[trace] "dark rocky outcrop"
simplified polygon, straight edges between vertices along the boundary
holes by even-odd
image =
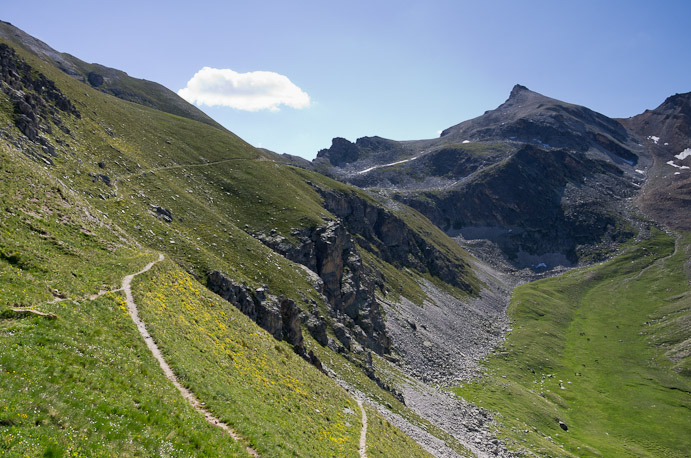
[[[459,259],[454,259],[434,246],[431,242],[415,232],[401,219],[390,211],[378,205],[373,204],[355,193],[346,194],[336,191],[314,187],[324,199],[324,207],[332,213],[340,218],[350,233],[358,234],[357,243],[370,251],[378,253],[379,258],[397,267],[407,267],[423,274],[428,273],[469,293],[475,292],[472,286],[463,278],[463,273],[468,271],[469,266]]]
[[[636,190],[622,170],[610,162],[586,157],[567,150],[548,150],[531,145],[526,145],[508,159],[492,167],[477,173],[472,179],[448,191],[398,194],[396,198],[418,210],[447,233],[463,235],[467,239],[488,239],[498,244],[509,260],[519,267],[525,267],[547,253],[557,253],[565,257],[560,262],[555,258],[550,264],[572,265],[578,262],[580,255],[577,250],[589,245],[596,245],[605,240],[622,241],[634,235],[616,207],[616,202],[633,195]]]
[[[332,221],[323,226],[310,228],[293,234],[300,240],[295,246],[277,233],[266,235],[262,234],[255,236],[269,247],[291,260],[305,266],[317,274],[321,280],[316,286],[325,297],[330,305],[330,313],[335,322],[343,325],[343,335],[378,353],[390,352],[390,340],[387,335],[384,321],[375,296],[375,275],[364,266],[352,237],[341,221]],[[325,324],[319,323],[320,318],[314,316],[308,329],[318,342],[325,344]]]
[[[308,319],[307,323],[307,327],[310,334],[320,345],[325,346],[328,344],[327,328],[327,324],[325,318],[316,314],[312,314]]]
[[[375,136],[358,138],[354,144],[345,138],[337,137],[332,139],[332,145],[327,149],[323,149],[318,152],[314,164],[323,163],[327,160],[333,167],[344,167],[352,163],[365,161],[375,156],[378,162],[383,162],[395,160],[405,149],[400,146],[398,142]]]
[[[157,218],[169,223],[173,221],[173,218],[171,210],[167,209],[157,205],[152,205],[152,207],[153,211]]]
[[[236,283],[219,271],[212,271],[207,278],[207,287],[212,291],[235,306],[244,314],[254,321],[278,340],[283,340],[291,344],[299,355],[309,359],[305,351],[301,326],[301,312],[295,302],[288,298],[271,296],[264,287],[253,291],[242,285]],[[310,359],[315,359],[315,355]]]
[[[34,159],[39,159],[52,164],[50,157],[56,157],[55,148],[44,135],[53,133],[52,124],[69,135],[69,130],[63,123],[61,118],[63,114],[81,118],[80,113],[72,103],[56,86],[54,82],[41,73],[36,71],[16,54],[15,50],[7,45],[0,43],[0,89],[8,95],[14,107],[15,119],[15,126],[33,143],[40,146],[41,153],[31,152]]]
[[[103,85],[104,81],[104,80],[103,76],[97,73],[92,71],[87,76],[87,80],[91,86],[96,87]]]
[[[323,157],[327,158],[332,165],[339,167],[341,167],[349,163],[357,161],[359,157],[359,149],[352,143],[346,139],[338,137],[332,139],[332,144],[330,148],[321,150],[316,154],[318,158]]]

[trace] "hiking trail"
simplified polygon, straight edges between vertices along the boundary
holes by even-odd
[[[231,438],[241,443],[245,442],[242,437],[226,424],[221,421],[203,407],[198,398],[188,389],[180,384],[176,376],[164,358],[160,350],[147,330],[144,322],[140,319],[137,306],[134,301],[131,289],[131,283],[134,277],[148,271],[157,263],[164,259],[164,255],[160,254],[158,260],[150,262],[141,271],[125,276],[122,281],[122,290],[125,294],[129,313],[145,343],[157,361],[166,376],[178,390],[181,394],[192,406],[196,410],[202,413],[208,423],[224,430]],[[247,452],[252,456],[256,458],[260,457],[256,450],[246,445]],[[363,440],[361,437],[361,450]]]

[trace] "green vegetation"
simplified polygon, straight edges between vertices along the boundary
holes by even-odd
[[[377,458],[385,458],[393,457],[424,458],[432,456],[421,448],[407,436],[382,417],[372,407],[364,406],[368,417],[367,453],[368,457]]]
[[[70,133],[54,128],[46,136],[56,148],[55,165],[46,166],[31,160],[26,152],[40,147],[26,140],[14,126],[10,99],[0,90],[0,180],[0,337],[0,452],[10,456],[246,456],[246,451],[204,421],[203,416],[187,405],[161,372],[123,308],[122,295],[113,292],[91,300],[97,292],[118,290],[121,279],[157,257],[153,250],[166,253],[167,260],[134,281],[133,290],[147,325],[183,384],[191,388],[207,408],[239,432],[264,456],[358,456],[360,425],[359,409],[352,398],[331,380],[295,355],[288,345],[278,342],[230,305],[203,288],[208,271],[218,269],[251,288],[266,285],[271,293],[293,298],[302,308],[326,306],[303,269],[264,246],[251,234],[275,232],[294,242],[293,232],[317,225],[334,216],[322,208],[322,198],[306,181],[323,180],[328,188],[361,193],[318,175],[268,160],[267,156],[225,130],[111,97],[79,82],[17,47],[17,53],[37,71],[52,79],[81,112],[81,119],[58,114]],[[425,456],[423,449],[372,412],[372,454],[395,457],[403,448],[415,456]],[[37,316],[22,319],[8,308],[21,306],[56,314],[55,320]],[[369,380],[367,395],[388,395]],[[172,216],[167,222],[156,210],[165,208]],[[320,347],[321,355],[333,353]],[[309,346],[318,346],[307,336]]]
[[[134,283],[135,301],[139,304],[142,316],[180,380],[206,402],[206,407],[249,440],[262,456],[358,456],[360,425],[359,407],[348,393],[296,355],[288,344],[274,339],[231,305],[203,288],[173,263],[167,261],[158,265],[149,273],[137,277]],[[371,436],[384,456],[396,456],[394,451],[403,444],[416,456],[425,456],[419,446],[396,429],[382,424],[385,434]],[[381,418],[373,414],[372,418],[381,423]]]
[[[360,423],[357,415],[345,413],[347,409],[358,412],[357,404],[347,393],[296,355],[286,343],[278,342],[265,331],[257,329],[256,325],[233,306],[202,287],[172,263],[167,261],[134,280],[135,300],[140,307],[141,315],[182,383],[190,387],[219,418],[241,433],[262,456],[357,456]]]
[[[531,450],[541,456],[684,456],[691,449],[690,392],[688,344],[683,341],[690,318],[691,294],[683,266],[688,262],[691,237],[685,236],[677,240],[677,250],[674,240],[660,231],[653,231],[651,238],[636,245],[622,255],[604,264],[521,286],[515,290],[509,312],[514,327],[503,348],[486,361],[487,375],[478,381],[455,389],[458,395],[498,413],[501,434],[518,448]],[[568,431],[561,430],[558,421],[566,423]]]
[[[189,457],[248,456],[243,445],[237,443],[211,425],[183,399],[164,375],[142,340],[127,313],[122,296],[111,294],[94,301],[67,301],[40,305],[40,310],[57,314],[55,321],[40,317],[18,319],[0,317],[0,456],[58,457],[63,456],[117,457],[154,456]]]
[[[117,290],[123,276],[136,271],[155,256],[137,250],[119,237],[116,230],[97,218],[81,198],[70,193],[52,179],[42,167],[25,167],[26,159],[13,156],[5,145],[0,145],[0,174],[3,178],[0,200],[0,456],[208,456],[247,456],[244,447],[222,435],[187,404],[166,378],[144,344],[123,307],[124,298],[119,294],[107,294],[96,300],[88,298],[101,290]],[[56,319],[33,315],[23,318],[9,309],[27,307],[56,315]]]

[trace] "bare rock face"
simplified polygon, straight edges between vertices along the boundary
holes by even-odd
[[[307,322],[307,326],[308,330],[312,336],[320,345],[325,346],[328,344],[327,328],[327,324],[324,317],[319,316],[311,315]]]
[[[302,264],[318,275],[322,282],[317,286],[330,305],[330,314],[334,321],[343,325],[350,339],[355,339],[359,344],[380,354],[390,352],[390,342],[380,308],[376,300],[374,274],[366,269],[357,250],[357,246],[341,221],[330,221],[323,226],[311,228],[296,234],[301,242],[295,246],[286,242],[281,235],[261,235],[255,236],[263,243],[292,261]],[[317,317],[313,318],[308,328],[317,341],[323,345],[327,344],[326,331],[326,322],[322,325]]]
[[[14,107],[15,115],[15,126],[32,142],[38,145],[39,152],[31,154],[33,158],[52,164],[51,156],[55,156],[55,148],[43,134],[49,134],[53,132],[52,126],[56,126],[64,132],[69,134],[69,129],[62,123],[61,115],[70,115],[79,119],[81,115],[74,105],[56,86],[54,82],[41,73],[36,72],[33,68],[17,55],[14,49],[4,44],[0,44],[0,89],[8,95]]]
[[[328,149],[320,150],[317,155],[317,157],[326,157],[333,166],[342,166],[349,163],[357,161],[359,157],[359,148],[349,141],[343,138],[337,137],[332,140],[332,146]]]
[[[281,328],[283,335],[283,339],[296,347],[304,349],[303,337],[301,327],[301,313],[299,308],[293,300],[285,298],[280,299],[280,307]]]
[[[253,291],[244,286],[234,282],[219,271],[212,271],[207,277],[207,287],[214,292],[232,304],[278,340],[283,340],[291,344],[299,355],[305,356],[303,337],[301,329],[301,312],[293,300],[285,298],[277,298],[268,294],[264,287]]]
[[[357,242],[365,248],[375,247],[381,259],[397,267],[407,267],[422,273],[428,273],[446,282],[470,293],[474,292],[472,287],[463,278],[461,274],[471,268],[459,260],[454,260],[439,250],[427,240],[414,232],[399,218],[391,212],[381,207],[372,204],[356,194],[347,195],[334,191],[326,191],[319,188],[315,188],[324,199],[325,208],[339,217],[349,232],[360,235]]]
[[[655,166],[646,172],[648,182],[639,198],[643,211],[669,226],[680,230],[691,231],[691,212],[688,207],[691,197],[691,158],[687,153],[691,148],[691,92],[681,94],[676,94],[667,98],[661,105],[654,109],[621,121],[636,133],[655,160]]]

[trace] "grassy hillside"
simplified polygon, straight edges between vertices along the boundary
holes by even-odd
[[[178,395],[146,348],[127,313],[122,293],[116,291],[92,300],[94,293],[118,289],[123,276],[133,272],[155,257],[122,236],[80,197],[69,193],[42,168],[27,167],[29,160],[12,154],[2,146],[2,176],[6,177],[0,199],[2,212],[0,246],[0,347],[0,455],[18,456],[248,456],[243,448],[211,426]],[[360,431],[359,410],[354,400],[335,383],[294,354],[288,345],[276,341],[233,307],[211,293],[169,260],[146,276],[137,277],[133,288],[146,322],[183,383],[192,388],[213,412],[242,433],[264,456],[357,456]],[[382,457],[403,446],[415,456],[426,456],[420,447],[372,412],[370,418],[386,432],[382,437],[370,431],[373,449]],[[11,310],[22,306],[57,316],[26,316]]]
[[[123,276],[133,272],[154,258],[120,237],[114,227],[106,222],[78,196],[73,195],[58,183],[41,167],[27,167],[27,159],[15,155],[4,145],[0,145],[0,173],[3,178],[0,201],[0,455],[7,456],[209,456],[247,456],[244,447],[229,441],[185,403],[163,374],[141,339],[122,305],[124,298],[120,293],[108,294],[94,300],[89,298],[97,292],[118,289]],[[56,318],[23,315],[12,310],[18,306],[54,314]]]
[[[521,286],[515,290],[509,312],[513,328],[503,348],[486,361],[487,375],[476,382],[457,388],[457,394],[499,413],[500,429],[517,447],[545,456],[656,456],[683,457],[691,448],[690,430],[691,380],[688,335],[691,300],[688,275],[684,268],[690,256],[691,237],[685,236],[676,241],[658,230],[652,238],[633,247],[624,254],[604,264]],[[561,430],[559,420],[567,426],[568,431]]]
[[[357,456],[360,428],[359,410],[352,397],[325,376],[204,287],[209,270],[223,270],[233,281],[251,288],[267,285],[272,294],[288,296],[306,311],[315,305],[325,313],[327,304],[303,269],[260,243],[251,234],[276,232],[295,242],[294,231],[319,225],[334,217],[322,207],[322,198],[306,181],[320,176],[275,162],[234,135],[208,125],[112,97],[83,84],[17,47],[17,55],[32,67],[32,76],[46,75],[73,104],[81,116],[71,116],[54,109],[60,123],[41,133],[55,149],[54,155],[28,139],[14,126],[18,115],[8,92],[0,91],[0,320],[0,390],[1,394],[0,451],[10,456],[99,456],[245,456],[244,446],[233,443],[204,422],[202,416],[186,406],[149,354],[123,308],[121,292],[90,299],[96,292],[118,290],[122,277],[135,272],[162,251],[168,260],[134,282],[134,294],[157,342],[184,384],[191,388],[213,413],[228,423],[265,456]],[[423,449],[372,412],[371,450],[374,456],[395,456],[403,449],[412,456],[427,456]],[[11,308],[26,307],[55,314],[57,319],[35,316],[26,318]],[[343,359],[312,341],[304,331],[310,348]],[[372,382],[366,393],[379,397],[387,395]],[[412,271],[412,282],[423,278]]]

